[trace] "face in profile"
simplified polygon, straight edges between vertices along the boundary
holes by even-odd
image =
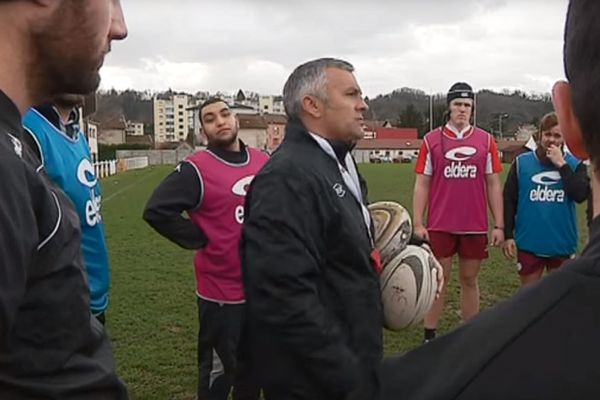
[[[110,48],[112,40],[123,40],[127,34],[127,30],[121,6],[120,0],[56,0],[55,4],[49,7],[48,16],[45,20],[36,25],[33,40],[34,60],[43,68],[39,73],[44,77],[43,82],[39,82],[44,88],[46,93],[63,93],[86,94],[92,92],[98,87],[100,80],[99,71]]]
[[[348,141],[352,143],[364,137],[364,113],[369,109],[363,97],[362,91],[353,73],[342,69],[334,68],[329,68],[326,70],[327,80],[327,87],[326,85],[327,98],[324,103],[322,116],[324,124],[330,136],[339,140]]]

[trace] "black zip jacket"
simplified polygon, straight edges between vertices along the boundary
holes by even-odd
[[[36,171],[40,163],[31,150],[22,144],[21,116],[13,103],[0,91],[0,356],[0,399],[72,399],[111,400],[128,398],[125,387],[116,375],[112,352],[103,327],[89,312],[89,293],[86,274],[80,250],[80,232],[78,215],[66,195],[50,182],[42,170]]]
[[[539,400],[600,399],[600,346],[598,339],[600,332],[600,218],[595,218],[591,227],[590,243],[579,258],[569,261],[562,267],[535,284],[520,290],[514,297],[483,312],[469,322],[448,334],[438,338],[403,356],[391,357],[384,360],[382,371],[383,400],[443,400],[447,399],[468,400]]]
[[[581,203],[590,197],[591,190],[586,166],[581,162],[574,172],[568,164],[566,164],[558,170],[562,179],[567,196],[577,203]],[[519,186],[517,172],[516,159],[511,165],[507,178],[504,185],[503,194],[504,205],[505,239],[513,239],[516,219],[518,200],[518,192]]]
[[[378,398],[379,386],[378,370],[382,356],[382,322],[379,281],[370,261],[371,245],[359,203],[344,184],[337,162],[323,151],[302,125],[291,121],[287,126],[285,140],[252,183],[246,202],[246,218],[242,239],[242,268],[246,292],[249,330],[248,342],[264,392],[274,398],[321,400],[352,399],[370,400]]]

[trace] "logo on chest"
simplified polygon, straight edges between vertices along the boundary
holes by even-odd
[[[231,189],[233,194],[237,195],[235,196],[245,197],[251,183],[254,178],[254,174],[243,178],[234,183]],[[234,214],[234,219],[241,225],[244,221],[244,204],[235,207]]]
[[[237,181],[232,187],[232,191],[235,195],[243,197],[245,197],[247,193],[249,187],[251,183],[254,178],[254,175],[250,175],[243,178]]]
[[[14,136],[10,134],[8,134],[9,137],[13,145],[14,150],[18,157],[22,158],[22,144],[20,140]]]
[[[101,196],[96,196],[94,190],[98,182],[94,168],[88,159],[82,159],[77,168],[77,178],[80,183],[89,189],[90,197],[86,202],[85,207],[85,217],[87,225],[92,227],[98,224],[102,221],[101,212]]]
[[[551,203],[558,202],[565,202],[565,193],[563,189],[551,189],[551,187],[561,182],[561,177],[559,171],[548,171],[539,173],[533,176],[530,180],[537,186],[530,191],[530,200],[533,202],[547,202]]]
[[[477,149],[469,146],[461,146],[447,151],[444,155],[444,159],[451,161],[450,165],[445,166],[443,174],[445,178],[452,179],[476,179],[478,170],[477,165],[470,164],[469,162],[477,153]]]
[[[336,183],[332,186],[337,196],[341,198],[345,196],[346,192],[342,184],[338,183]]]

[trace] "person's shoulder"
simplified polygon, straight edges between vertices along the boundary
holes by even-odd
[[[442,133],[442,128],[440,127],[438,127],[426,133],[423,137],[424,141],[432,138],[436,135],[440,135],[441,131]]]
[[[0,190],[0,198],[19,198],[23,201],[35,199],[35,193],[41,185],[41,181],[38,174],[34,169],[34,167],[27,162],[26,158],[29,157],[28,148],[16,137],[5,131],[0,128],[0,180],[6,190]]]
[[[522,153],[517,155],[515,158],[515,162],[520,162],[524,160],[533,159],[535,158],[534,151],[526,151]]]
[[[26,150],[22,141],[18,138],[0,127],[0,175],[4,175],[19,171],[24,168],[25,164],[24,157]]]

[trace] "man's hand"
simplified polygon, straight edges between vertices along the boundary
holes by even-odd
[[[515,260],[517,254],[517,250],[516,243],[514,239],[508,239],[504,242],[503,249],[503,254],[504,254],[506,258]]]
[[[415,225],[413,229],[413,234],[423,239],[423,240],[430,241],[427,229],[422,225]]]
[[[502,245],[504,241],[504,233],[502,229],[498,228],[494,228],[492,232],[491,239],[491,245],[494,247],[498,247]]]
[[[555,145],[551,145],[548,149],[546,154],[549,160],[558,168],[560,168],[566,164],[561,148]]]

